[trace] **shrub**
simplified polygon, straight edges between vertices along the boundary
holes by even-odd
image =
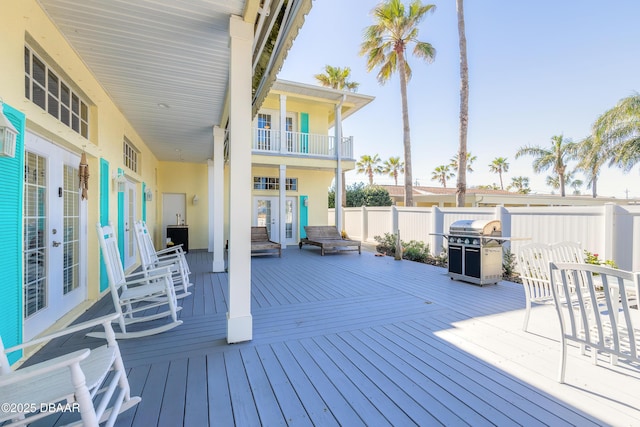
[[[424,243],[424,242],[412,240],[407,243],[402,242],[403,250],[403,259],[407,259],[412,261],[421,262],[426,262],[430,255],[429,246]]]
[[[517,263],[515,254],[508,248],[504,248],[503,255],[502,269],[503,271],[503,278],[510,279],[516,276],[515,268]]]
[[[375,236],[374,239],[378,244],[376,246],[376,250],[379,252],[389,256],[395,256],[396,234],[390,233],[385,233],[383,237],[379,236]]]

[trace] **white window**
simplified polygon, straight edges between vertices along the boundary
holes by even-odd
[[[89,111],[87,103],[76,93],[70,89],[70,85],[64,82],[46,63],[33,53],[29,47],[25,46],[24,56],[25,72],[25,96],[48,113],[84,137],[88,139],[89,119]]]
[[[140,152],[129,140],[125,137],[123,141],[123,159],[124,165],[135,173],[139,173],[138,167],[139,163],[138,159]]]

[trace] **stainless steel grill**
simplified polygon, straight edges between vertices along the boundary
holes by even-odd
[[[502,279],[502,243],[509,239],[502,237],[502,229],[500,220],[459,220],[451,224],[448,234],[443,235],[448,241],[448,254],[449,274],[450,278],[481,285],[488,284],[494,284]]]

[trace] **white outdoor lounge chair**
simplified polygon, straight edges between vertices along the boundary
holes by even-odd
[[[551,247],[547,244],[533,243],[521,247],[517,257],[519,270],[525,292],[526,302],[526,307],[522,330],[527,331],[531,308],[532,304],[546,304],[553,303],[553,295],[550,287],[549,272],[548,268],[551,251]]]
[[[182,324],[182,321],[177,319],[177,312],[182,308],[178,306],[170,271],[168,267],[138,272],[125,276],[113,227],[111,223],[103,227],[97,222],[96,228],[108,276],[110,291],[117,314],[122,314],[117,318],[120,328],[120,332],[116,332],[116,338],[133,338],[161,333]],[[169,316],[171,322],[134,331],[128,330],[128,325],[160,319]],[[166,308],[164,311],[158,311],[158,307]]]
[[[594,364],[598,364],[598,353],[609,354],[611,364],[617,364],[619,357],[633,362],[636,367],[640,360],[640,311],[631,307],[627,295],[638,292],[640,274],[586,263],[549,263],[551,286],[561,330],[561,358],[558,381],[564,384],[566,367],[568,341],[573,341],[579,344],[583,353],[585,348],[590,351]],[[562,295],[568,295],[571,291],[572,283],[583,282],[583,291],[572,293],[570,304],[561,303],[564,299]],[[598,279],[594,280],[595,274]]]
[[[58,332],[9,348],[5,349],[0,338],[0,425],[23,426],[38,420],[63,411],[69,413],[71,425],[97,426],[103,422],[107,426],[113,426],[118,415],[141,401],[140,397],[131,397],[129,385],[117,342],[111,324],[119,315],[114,313],[88,322],[70,326]],[[7,355],[43,343],[55,338],[75,333],[99,325],[104,327],[107,343],[99,348],[78,350],[28,367],[12,370]]]
[[[155,250],[152,240],[145,223],[142,221],[136,221],[134,226],[135,230],[135,236],[143,270],[148,271],[152,271],[161,267],[169,267],[172,273],[172,279],[176,292],[176,297],[180,299],[192,294],[187,290],[193,284],[189,282],[189,277],[190,271],[184,253],[178,245],[174,251],[166,250],[159,252]]]

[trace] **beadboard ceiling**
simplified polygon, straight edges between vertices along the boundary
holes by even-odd
[[[229,78],[228,71],[230,52],[229,23],[230,15],[244,16],[249,0],[39,0],[40,4],[100,83],[157,157],[164,161],[204,162],[212,157],[213,125],[224,125],[226,96]],[[308,3],[306,10],[297,9],[299,15],[295,25],[282,26],[287,33],[282,39],[284,45],[288,48],[310,6],[311,0],[290,0],[292,4]],[[279,10],[289,2],[274,0],[264,30],[268,28],[268,21],[278,15]],[[283,54],[279,64],[268,73],[275,74],[281,65]],[[257,14],[257,4],[252,2]],[[256,34],[257,39],[265,35]]]

